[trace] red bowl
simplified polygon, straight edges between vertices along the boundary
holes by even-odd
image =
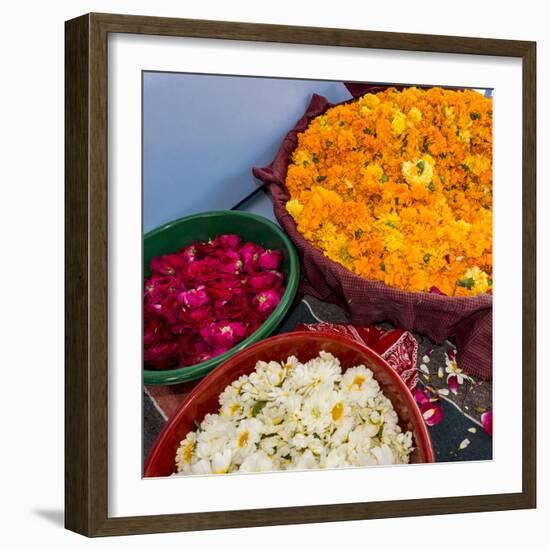
[[[318,332],[298,331],[268,338],[241,351],[228,359],[203,379],[184,400],[168,421],[152,448],[146,461],[144,469],[144,477],[157,477],[168,476],[175,472],[175,455],[180,443],[189,432],[196,429],[195,421],[201,422],[207,413],[216,413],[219,409],[218,397],[228,385],[242,375],[252,373],[258,360],[269,361],[285,361],[290,354],[296,356],[300,362],[305,362],[319,355],[320,351],[330,352],[340,360],[342,370],[361,364],[371,369],[383,392],[392,402],[403,431],[413,431],[413,444],[416,448],[410,456],[410,463],[427,463],[435,461],[430,436],[415,400],[403,381],[387,362],[369,348],[353,340],[341,335]]]

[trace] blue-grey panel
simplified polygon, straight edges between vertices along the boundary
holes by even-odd
[[[256,193],[238,207],[237,210],[241,211],[250,212],[267,218],[279,225],[279,224],[275,217],[273,210],[273,203],[270,194],[262,189],[257,193]]]
[[[302,115],[313,93],[319,93],[335,103],[351,98],[343,84],[338,82],[145,72],[143,82],[143,172],[144,228],[146,232],[175,218],[201,211],[231,208],[259,185],[250,172],[253,165],[263,165],[271,161],[284,135]],[[263,199],[262,210],[266,209]]]

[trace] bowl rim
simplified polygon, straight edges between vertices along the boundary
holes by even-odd
[[[187,407],[209,386],[212,377],[219,376],[233,367],[236,362],[246,359],[246,354],[252,353],[267,341],[272,342],[298,337],[317,340],[330,340],[354,348],[382,365],[382,366],[392,379],[392,382],[398,386],[411,415],[415,417],[419,432],[415,437],[418,445],[423,447],[426,456],[424,463],[435,463],[435,455],[429,431],[425,423],[420,410],[412,393],[398,374],[385,359],[369,347],[346,336],[330,332],[318,331],[314,332],[303,330],[279,334],[262,340],[233,355],[216,369],[203,378],[184,399],[168,419],[150,450],[143,467],[143,477],[159,477],[147,475],[155,462],[166,440],[175,427],[185,415]]]
[[[150,231],[143,236],[143,243],[149,238],[153,237],[172,227],[189,220],[230,216],[253,220],[266,226],[281,238],[288,253],[290,263],[288,280],[282,297],[279,303],[269,316],[256,331],[223,354],[197,364],[168,370],[158,370],[142,368],[143,384],[149,386],[173,385],[198,379],[206,375],[229,358],[247,347],[254,344],[263,336],[269,336],[289,310],[297,293],[300,274],[300,265],[296,249],[291,240],[281,227],[265,217],[253,213],[229,210],[215,210],[181,217],[166,223]]]

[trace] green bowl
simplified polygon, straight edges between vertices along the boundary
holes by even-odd
[[[153,230],[145,235],[143,243],[144,277],[150,276],[149,263],[153,257],[176,252],[195,241],[203,242],[220,234],[237,234],[245,241],[251,241],[265,248],[280,249],[284,257],[280,270],[284,276],[286,288],[280,302],[268,318],[256,331],[227,352],[209,360],[191,366],[167,370],[144,370],[144,385],[166,385],[182,383],[203,377],[224,361],[242,349],[269,336],[280,323],[291,306],[297,291],[299,276],[299,260],[293,244],[280,227],[269,220],[254,214],[235,211],[215,211],[188,216],[175,220]]]

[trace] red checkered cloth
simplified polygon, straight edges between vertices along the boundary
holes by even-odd
[[[418,382],[417,358],[418,354],[418,343],[412,334],[402,329],[393,329],[387,331],[375,326],[365,328],[348,324],[336,324],[322,322],[314,324],[298,324],[294,330],[309,330],[313,332],[325,332],[341,334],[358,342],[365,345],[380,355],[398,374],[412,393]]]
[[[306,112],[284,139],[272,163],[262,168],[253,167],[253,175],[265,183],[273,198],[275,216],[294,243],[302,259],[303,275],[301,290],[321,300],[339,304],[348,309],[353,325],[368,326],[381,321],[389,321],[399,327],[424,334],[436,344],[440,344],[450,337],[455,337],[458,350],[458,364],[468,373],[484,379],[492,378],[492,294],[483,294],[472,297],[453,297],[430,293],[411,292],[390,287],[381,282],[366,279],[354,274],[339,264],[324,256],[322,252],[307,242],[297,230],[294,220],[286,210],[285,206],[290,197],[285,185],[287,169],[298,142],[297,136],[306,129],[312,119],[322,114],[333,105],[325,97],[314,94]],[[369,91],[380,91],[382,87],[368,87]],[[361,91],[365,92],[367,88],[362,86]]]

